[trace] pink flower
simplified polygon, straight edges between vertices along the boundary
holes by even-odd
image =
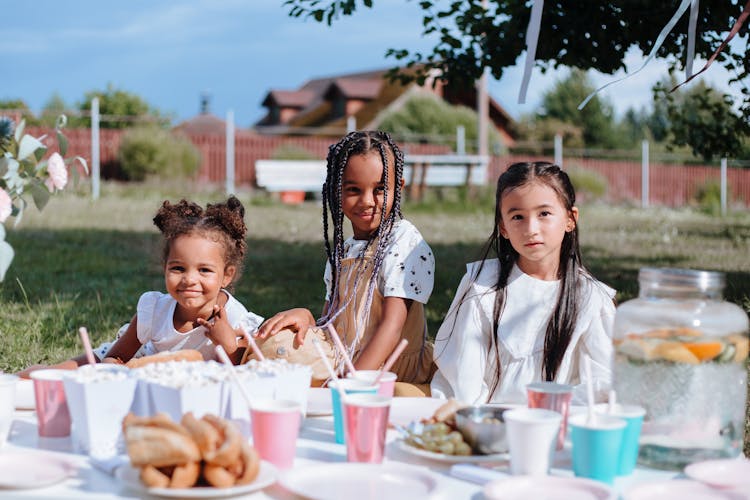
[[[68,180],[68,173],[63,158],[57,153],[53,153],[48,160],[47,171],[49,176],[45,183],[51,193],[56,190],[54,189],[60,190],[64,188]]]
[[[12,211],[12,201],[10,197],[4,189],[0,189],[0,223],[4,223],[7,218],[11,215]]]

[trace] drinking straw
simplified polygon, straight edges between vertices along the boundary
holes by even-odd
[[[594,392],[591,373],[591,361],[589,357],[584,357],[584,366],[586,378],[586,382],[588,409],[588,414],[587,419],[589,423],[593,422],[594,418]]]
[[[323,362],[325,367],[329,373],[332,380],[337,380],[338,378],[326,355],[321,347],[317,338],[313,338],[312,340],[315,347],[318,352],[320,357]]]
[[[340,338],[331,322],[325,324],[328,328],[334,341],[334,343],[342,355],[345,363],[348,369],[352,373],[356,373],[356,370]]]
[[[408,339],[402,339],[396,347],[385,363],[378,372],[374,380],[373,385],[377,386],[384,373],[390,370],[390,369],[398,358],[402,353],[406,347],[408,343]]]
[[[234,365],[221,345],[215,345],[215,351],[221,361],[229,367],[229,373],[232,380],[238,387],[248,406],[252,405],[251,404],[251,399],[249,395],[246,391],[241,382],[234,369]]]
[[[612,414],[615,413],[616,407],[616,391],[613,389],[609,391],[608,408],[608,413]]]
[[[339,380],[335,372],[320,344],[317,338],[312,339],[314,345],[320,356],[332,380]],[[345,392],[342,388],[337,385],[337,389],[339,393],[339,397],[342,403],[345,399]]]
[[[243,335],[247,341],[249,346],[259,361],[265,361],[265,358],[251,334],[247,332],[247,331],[244,327],[240,327],[241,331]]]
[[[79,328],[79,335],[83,344],[87,359],[89,364],[94,365],[96,364],[96,359],[93,352],[87,330],[84,326]]]

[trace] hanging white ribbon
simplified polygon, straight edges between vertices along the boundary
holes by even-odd
[[[690,11],[688,30],[687,50],[685,67],[686,75],[688,79],[692,76],[695,51],[696,30],[699,7],[699,0],[693,0],[691,4]]]
[[[533,0],[529,24],[527,25],[526,42],[526,56],[523,77],[519,93],[518,104],[524,104],[526,100],[526,94],[535,60],[535,56],[540,28],[544,0]]]
[[[693,0],[681,0],[679,7],[674,15],[660,33],[655,42],[647,58],[639,68],[631,73],[608,83],[598,88],[586,97],[583,102],[577,108],[580,110],[599,92],[610,85],[617,83],[626,79],[641,71],[654,57],[666,38],[680,18],[691,4]]]

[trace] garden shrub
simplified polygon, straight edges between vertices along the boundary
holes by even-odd
[[[143,127],[130,130],[124,134],[118,153],[118,158],[121,168],[128,180],[135,181],[142,181],[150,176],[170,178],[179,177],[188,177],[195,174],[200,166],[201,159],[200,154],[193,144],[184,136],[174,134],[167,130],[155,127]]]
[[[694,197],[694,199],[701,211],[710,215],[717,216],[721,214],[721,186],[719,181],[709,180],[699,186]],[[729,188],[727,188],[727,199],[731,199]]]
[[[286,143],[279,146],[272,151],[270,157],[274,160],[316,160],[320,158],[306,149],[295,144]]]
[[[608,183],[606,178],[600,174],[594,171],[585,169],[578,166],[574,166],[566,171],[575,189],[577,197],[579,201],[595,201],[604,197],[607,191]]]

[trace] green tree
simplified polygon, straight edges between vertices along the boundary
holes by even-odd
[[[495,78],[500,79],[505,69],[516,64],[526,49],[525,37],[531,11],[528,0],[488,0],[486,11],[481,0],[470,0],[443,2],[420,0],[419,5],[422,11],[423,37],[435,39],[431,53],[423,53],[401,48],[389,49],[387,53],[410,71],[394,68],[391,75],[405,81],[415,79],[424,82],[433,69],[439,70],[442,79],[454,82],[475,81],[487,67]],[[543,70],[563,66],[595,70],[609,74],[626,67],[624,61],[629,48],[639,48],[644,54],[649,52],[661,31],[675,13],[675,2],[654,2],[650,0],[560,0],[545,3],[536,54],[536,64]],[[695,56],[707,61],[720,41],[742,12],[745,1],[703,0],[700,4],[697,22],[699,29],[695,47]],[[339,18],[373,6],[374,0],[283,0],[291,17],[309,18],[330,24]],[[746,57],[744,44],[729,45],[716,60],[735,76],[728,81],[744,93],[740,109],[746,121],[750,121],[750,57]],[[657,55],[676,68],[686,60],[688,24],[688,13],[682,16],[666,38]]]
[[[423,94],[410,97],[401,108],[390,112],[384,116],[378,125],[380,129],[385,130],[404,140],[427,140],[432,143],[444,143],[454,148],[457,126],[464,126],[467,151],[475,150],[478,135],[477,130],[478,118],[476,112],[464,106],[454,106],[431,94]],[[489,126],[489,142],[493,145],[502,146],[500,136],[493,128]]]
[[[20,99],[7,99],[5,100],[0,100],[0,110],[6,110],[20,113],[22,118],[25,119],[27,125],[35,125],[39,122],[26,103]]]
[[[40,114],[40,123],[45,126],[54,127],[57,119],[61,114],[65,114],[68,118],[68,125],[74,125],[75,117],[68,116],[68,106],[60,95],[56,91],[44,105]]]
[[[153,108],[139,96],[123,90],[117,89],[110,83],[104,91],[94,90],[86,93],[83,100],[78,106],[84,115],[83,126],[91,127],[91,120],[89,114],[91,110],[91,101],[96,96],[99,100],[99,112],[101,117],[100,128],[128,128],[145,123],[164,121],[157,109]]]
[[[707,85],[702,80],[681,92],[670,92],[659,83],[655,91],[657,96],[662,95],[667,111],[670,146],[689,146],[695,155],[707,161],[717,157],[737,157],[744,154],[747,141],[750,136],[750,124],[735,113],[732,107],[733,102],[730,96],[726,95]]]
[[[577,126],[582,130],[584,143],[588,147],[611,148],[621,147],[614,127],[613,108],[609,102],[595,95],[582,110],[578,110],[578,105],[595,89],[585,72],[581,70],[573,70],[568,77],[558,81],[551,90],[544,94],[542,100],[540,117],[554,119]]]

